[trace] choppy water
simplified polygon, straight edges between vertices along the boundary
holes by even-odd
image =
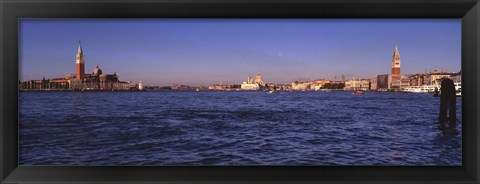
[[[364,95],[354,95],[350,92],[283,92],[279,94],[271,94],[264,92],[229,91],[225,92],[211,91],[167,91],[155,92],[20,92],[19,157],[20,165],[461,165],[461,99],[457,99],[457,133],[448,128],[441,128],[437,122],[439,107],[439,99],[427,94],[385,93],[368,93]]]

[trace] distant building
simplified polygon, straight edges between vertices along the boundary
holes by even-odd
[[[452,73],[450,76],[450,80],[451,78],[454,82],[458,83],[461,83],[462,79],[462,73],[461,71],[457,73]]]
[[[241,89],[244,90],[258,90],[260,89],[260,85],[258,84],[254,84],[242,83],[241,85]]]
[[[391,74],[385,74],[381,75],[378,75],[377,78],[377,90],[392,90],[396,88],[397,86],[398,85],[393,85],[394,83],[397,84],[399,80],[400,80],[402,76],[401,75]],[[399,86],[398,87],[399,89]]]
[[[254,79],[249,75],[246,82],[248,83],[246,84],[254,84]]]
[[[316,89],[317,87],[320,88],[324,86],[325,84],[330,83],[333,81],[322,79],[317,80],[313,81],[314,84],[313,85]]]
[[[110,74],[103,74],[101,70],[98,65],[94,68],[92,74],[85,74],[85,58],[83,50],[80,41],[76,56],[76,74],[68,74],[64,76],[64,78],[45,79],[39,80],[32,80],[24,82],[20,82],[19,87],[20,90],[128,90],[132,88],[132,85],[130,81],[120,81],[118,73]]]
[[[224,90],[224,87],[220,85],[212,85],[207,88],[210,90]]]
[[[440,85],[442,79],[445,78],[450,78],[451,73],[434,72],[436,73],[432,73],[426,74],[424,76],[424,85]]]
[[[399,80],[394,80],[391,82],[391,86],[390,89],[398,90],[402,90],[410,86],[410,82],[409,75],[400,75],[399,74],[400,78]]]
[[[388,90],[390,86],[389,85],[389,74],[383,74],[381,75],[377,75],[377,90]]]
[[[310,90],[312,85],[312,82],[304,82],[294,81],[293,83],[292,81],[291,90]]]
[[[414,75],[410,75],[409,78],[410,82],[410,86],[420,86],[424,85],[424,74],[412,74]]]
[[[261,73],[257,73],[257,75],[256,75],[254,83],[261,85],[264,85],[266,83],[263,81],[263,77],[259,74]]]
[[[377,75],[374,88],[377,90],[399,90],[406,87],[410,85],[410,80],[407,75],[402,75],[401,72],[400,67],[401,61],[398,46],[395,46],[391,62],[392,66],[390,74],[387,74]]]
[[[319,90],[327,84],[331,84],[332,82],[333,81],[323,79],[319,79],[317,80],[310,81],[306,81],[300,82],[302,81],[296,81],[292,82],[291,86],[291,90]]]
[[[370,79],[370,90],[375,90],[379,89],[377,87],[377,76],[372,76]]]
[[[347,80],[345,81],[345,85],[344,90],[369,90],[370,88],[370,80],[365,79],[361,79],[359,80]]]
[[[251,76],[249,76],[247,77],[247,81],[246,81],[242,83],[240,88],[243,90],[258,90],[265,86],[265,81],[264,83],[263,78],[260,73],[257,73],[257,74],[254,80]]]
[[[270,84],[266,84],[267,89],[270,90],[291,90],[291,85],[282,84],[268,83]]]

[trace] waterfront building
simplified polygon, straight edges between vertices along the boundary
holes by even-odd
[[[329,80],[321,79],[317,79],[319,80],[315,80],[310,82],[305,82],[311,85],[310,86],[309,90],[313,90],[318,91],[326,84],[331,83],[331,81]]]
[[[291,85],[282,85],[281,88],[281,90],[292,90],[292,89]]]
[[[395,90],[399,90],[404,87],[409,86],[410,80],[408,80],[407,81],[408,75],[405,75],[401,74],[400,65],[401,61],[398,46],[395,46],[391,62],[392,67],[391,69],[391,73],[389,74],[385,74],[377,75],[376,84],[376,90],[387,91]],[[405,83],[408,81],[408,85]]]
[[[241,86],[236,84],[232,85],[228,85],[214,84],[216,85],[212,85],[208,86],[208,90],[215,90],[228,91],[235,90],[239,90],[242,88],[240,88]],[[196,89],[194,90],[199,89],[203,89],[203,87],[188,87],[191,89]]]
[[[392,74],[384,74],[380,75],[377,75],[377,90],[382,90],[380,91],[389,90],[395,90],[395,89],[400,87],[400,84],[397,82],[402,79],[402,75]]]
[[[302,81],[296,81],[292,82],[291,86],[291,90],[315,90],[317,91],[321,89],[327,84],[331,84],[332,82],[333,81],[323,79],[319,79],[317,80],[310,81],[306,81],[300,82]]]
[[[392,81],[391,86],[390,90],[391,89],[398,90],[402,90],[410,86],[410,80],[409,75],[400,75],[399,74],[400,78],[401,79]]]
[[[207,89],[212,90],[225,90],[226,89],[225,86],[217,84],[215,85],[208,86],[210,87]],[[173,88],[171,88],[174,90],[177,90]]]
[[[377,76],[372,76],[370,79],[370,90],[375,90],[379,89],[377,87]]]
[[[322,86],[318,85],[314,85],[313,88],[316,92],[317,91],[321,90]]]
[[[263,81],[263,77],[259,74],[261,73],[257,73],[257,75],[256,75],[254,83],[261,85],[264,85],[266,83]]]
[[[43,78],[42,80],[31,80],[23,82],[19,81],[19,84],[18,89],[21,90],[25,90],[29,89],[32,90],[49,90],[64,89],[68,89],[70,86],[69,80],[62,78],[47,79]]]
[[[260,73],[257,73],[257,74],[254,80],[250,75],[247,77],[247,81],[245,81],[241,84],[240,88],[243,90],[259,90],[264,87],[265,87],[265,81],[264,83],[263,78]]]
[[[311,82],[304,82],[294,81],[293,83],[292,81],[291,89],[294,90],[310,90],[313,83]]]
[[[314,81],[313,81],[315,86],[320,86],[321,87],[328,83],[330,83],[333,81],[323,79],[319,79]]]
[[[399,91],[409,86],[410,86],[410,81],[409,76],[411,75],[403,74],[398,75],[390,74],[388,78],[388,90]]]
[[[451,78],[454,82],[455,83],[461,83],[462,79],[462,77],[461,79],[462,75],[461,71],[457,73],[452,73],[450,76],[450,80]]]
[[[389,74],[384,74],[380,75],[377,75],[377,90],[388,90],[389,88]]]
[[[360,79],[358,80],[347,80],[345,81],[345,85],[344,90],[369,90],[370,88],[370,81],[366,79]]]
[[[424,75],[424,85],[440,85],[442,79],[445,78],[450,78],[451,73],[438,72],[436,71],[433,73],[431,73]]]
[[[245,81],[249,84],[254,84],[255,83],[253,78],[249,75],[247,78],[247,81]]]
[[[451,78],[454,82],[456,92],[457,90],[457,95],[461,95],[461,72],[456,73],[452,73],[438,72],[436,69],[435,71],[431,73],[419,74],[412,75],[409,77],[410,81],[410,86],[402,90],[406,92],[423,93],[430,93],[435,91],[435,89],[439,90],[441,87],[441,81],[444,79]]]
[[[423,82],[424,80],[424,74],[412,74],[414,75],[410,75],[409,78],[410,82],[410,86],[421,86],[425,83]]]
[[[98,65],[94,68],[92,74],[85,74],[85,58],[83,49],[80,41],[79,44],[76,56],[76,74],[68,74],[61,78],[34,80],[20,82],[19,87],[20,90],[128,90],[132,89],[132,83],[129,81],[120,81],[119,76],[116,72],[113,74],[104,74]]]
[[[216,85],[212,85],[207,88],[210,90],[216,90]]]
[[[241,89],[244,90],[258,90],[260,89],[260,85],[258,84],[249,84],[245,82],[241,84]]]
[[[188,85],[182,85],[174,84],[168,88],[172,89],[170,90],[194,90],[197,89]],[[220,86],[222,85],[217,85]]]
[[[291,90],[291,85],[283,84],[279,84],[270,83],[266,84],[267,91],[268,90]]]

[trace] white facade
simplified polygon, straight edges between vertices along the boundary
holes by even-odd
[[[263,86],[265,85],[263,78],[260,74],[261,73],[257,73],[257,74],[254,80],[251,76],[248,76],[246,81],[241,84],[241,89],[244,90],[258,90]]]
[[[426,85],[440,85],[442,78],[450,78],[451,74],[447,73],[428,73],[430,74],[425,74],[423,77],[423,84]]]
[[[347,80],[346,82],[345,80],[345,85],[344,90],[369,90],[370,86],[370,84],[369,80]]]
[[[258,84],[249,84],[245,82],[241,84],[241,89],[244,90],[258,90],[260,89],[260,85]]]

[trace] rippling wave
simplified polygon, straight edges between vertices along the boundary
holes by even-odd
[[[382,93],[369,92],[364,95],[353,95],[349,92],[282,92],[278,94],[271,94],[264,92],[231,91],[227,92],[211,91],[154,91],[150,92],[20,92],[19,153],[20,165],[461,165],[461,100],[457,99],[457,126],[449,128],[438,124],[439,99],[428,94]]]

